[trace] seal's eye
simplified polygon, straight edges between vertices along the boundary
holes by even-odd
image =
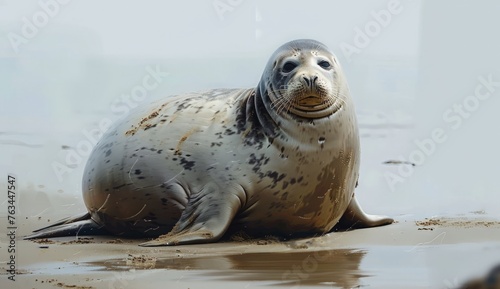
[[[325,69],[329,69],[331,68],[331,64],[328,61],[322,60],[318,62],[318,65],[323,68]]]
[[[295,69],[298,65],[296,63],[289,61],[287,62],[283,65],[282,72],[287,73],[288,73]]]

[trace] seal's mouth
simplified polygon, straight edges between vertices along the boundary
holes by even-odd
[[[312,108],[313,107],[318,106],[325,103],[324,99],[320,97],[314,95],[310,95],[302,98],[297,101],[298,105],[304,107],[308,107]]]
[[[295,96],[295,100],[293,105],[293,109],[297,111],[308,112],[317,112],[322,111],[329,108],[333,104],[328,95],[312,94],[309,93],[302,96]]]
[[[318,85],[314,89],[307,91],[301,91],[293,96],[291,96],[293,105],[290,107],[289,112],[300,117],[310,119],[316,119],[330,116],[342,108],[344,101],[339,91],[340,86],[328,87]]]
[[[278,114],[283,113],[288,113],[302,118],[315,119],[326,117],[335,113],[342,107],[342,101],[338,92],[339,91],[331,91],[331,89],[324,89],[320,87],[306,91],[303,86],[290,86],[285,90],[280,90],[268,89],[270,93],[268,94],[272,103],[272,108],[274,108]]]

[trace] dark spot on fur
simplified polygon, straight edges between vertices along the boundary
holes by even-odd
[[[181,161],[180,162],[184,169],[188,170],[192,170],[193,166],[194,168],[195,162],[196,161],[189,161],[185,159],[187,158],[181,158]]]
[[[106,157],[110,156],[112,151],[110,150],[112,149],[110,149],[106,151],[105,155]]]
[[[261,166],[267,164],[267,163],[269,160],[269,158],[265,158],[265,156],[266,155],[262,154],[258,157],[253,153],[252,153],[249,158],[248,162],[250,165],[254,165],[252,169],[254,172],[258,172],[261,168]]]
[[[134,172],[134,174],[139,175],[143,172],[139,169],[136,169]]]
[[[198,106],[200,107],[196,107],[197,109],[195,112],[195,113],[199,113],[203,108],[203,106]]]
[[[151,128],[153,128],[157,126],[157,124],[152,125],[150,124],[146,124],[144,130],[145,131]]]
[[[152,221],[157,219],[157,218],[154,213],[150,212],[146,218],[143,220],[147,222]]]
[[[123,185],[116,186],[112,188],[112,189],[116,190],[126,186],[130,184],[121,184]]]
[[[185,99],[182,103],[177,106],[176,111],[177,112],[178,112],[182,110],[184,110],[190,107],[191,105],[192,104],[188,102],[192,99]]]
[[[274,171],[268,171],[265,176],[271,178],[273,181],[272,187],[275,187],[279,181],[286,177],[286,174],[279,174],[278,172]]]

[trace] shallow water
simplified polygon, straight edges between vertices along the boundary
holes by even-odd
[[[254,253],[221,256],[199,257],[167,259],[157,258],[152,267],[156,269],[191,270],[202,276],[213,280],[252,281],[264,281],[278,285],[320,285],[331,284],[343,287],[352,287],[356,284],[356,280],[364,276],[358,268],[365,252],[358,250],[332,250],[330,251],[304,252],[288,252],[274,253],[270,252]],[[86,263],[91,267],[95,267],[101,270],[112,270],[117,271],[134,269],[139,270],[148,268],[147,262],[133,265],[127,265],[127,261],[122,259],[116,259],[99,262]]]
[[[404,246],[372,246],[361,249],[312,250],[271,252],[264,245],[261,252],[237,253],[204,256],[201,249],[199,254],[177,253],[173,256],[163,257],[161,253],[149,254],[136,254],[124,258],[104,259],[97,261],[55,262],[29,266],[25,269],[33,276],[41,276],[55,272],[61,276],[70,276],[76,274],[82,279],[87,276],[100,276],[105,279],[115,276],[129,276],[130,287],[144,279],[144,274],[153,274],[161,277],[162,284],[191,284],[197,286],[204,284],[208,286],[227,283],[250,287],[257,285],[267,288],[271,286],[301,288],[319,287],[336,288],[355,288],[359,287],[380,288],[455,288],[467,281],[484,276],[496,263],[500,255],[500,246],[496,243],[477,243],[473,244]],[[145,288],[154,288],[154,284],[160,281],[153,277]]]

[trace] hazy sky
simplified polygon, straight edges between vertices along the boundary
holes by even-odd
[[[389,1],[297,1],[204,0],[194,1],[162,1],[158,0],[132,1],[115,0],[107,1],[88,0],[84,1],[73,0],[64,5],[60,4],[58,9],[51,6],[54,16],[49,17],[48,22],[27,44],[21,46],[20,52],[43,51],[52,53],[70,48],[73,52],[92,53],[120,56],[151,56],[155,57],[214,55],[234,55],[268,53],[281,43],[296,38],[315,38],[326,43],[338,54],[339,46],[342,42],[352,44],[355,34],[354,28],[364,29],[364,25],[373,20],[373,14],[387,8]],[[364,53],[400,54],[413,55],[417,52],[418,36],[418,16],[420,4],[416,1],[396,1],[403,11],[397,15],[392,15],[388,26],[383,28],[374,41],[365,49]],[[31,21],[36,14],[43,10],[38,1],[26,1],[4,0],[0,2],[0,28],[5,36],[0,39],[0,55],[12,55],[12,48],[7,37],[11,32],[22,36],[23,16]],[[48,3],[56,0],[42,0]]]

